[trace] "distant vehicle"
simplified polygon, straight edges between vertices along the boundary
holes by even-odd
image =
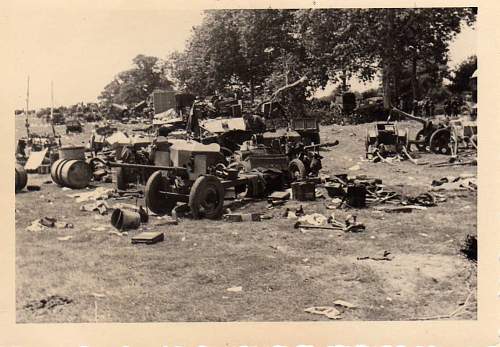
[[[65,118],[63,114],[58,110],[55,110],[54,108],[53,113],[52,120],[54,125],[61,125],[65,124]],[[50,116],[50,113],[49,114]]]
[[[69,119],[71,120],[67,120],[65,124],[66,124],[66,133],[73,132],[82,132],[83,130],[82,124],[77,120],[75,119]]]
[[[361,101],[360,104],[354,111],[360,119],[358,121],[381,121],[387,118],[387,113],[384,107],[383,97],[379,96],[367,98]]]

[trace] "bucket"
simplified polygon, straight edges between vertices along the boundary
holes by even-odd
[[[295,182],[291,184],[293,198],[294,200],[303,201],[310,201],[315,200],[315,184],[311,182]]]
[[[59,166],[56,172],[57,178],[60,182],[59,184],[63,186],[75,189],[80,189],[84,188],[88,186],[92,177],[92,172],[90,166],[85,161],[79,160],[67,160]]]
[[[115,209],[111,216],[111,224],[119,230],[123,230],[134,229],[138,228],[141,222],[141,216],[138,212],[121,209]]]
[[[347,196],[346,200],[348,205],[355,208],[359,208],[366,207],[366,189],[365,185],[361,184],[348,184],[347,191]]]
[[[59,159],[78,160],[85,160],[85,147],[81,146],[64,146],[59,149]]]
[[[15,192],[21,191],[26,185],[28,180],[27,174],[24,168],[24,167],[19,164],[15,164]]]

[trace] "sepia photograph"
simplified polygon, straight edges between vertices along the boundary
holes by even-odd
[[[15,323],[311,322],[368,321],[478,321],[478,160],[478,102],[477,7],[197,9],[159,10],[73,10],[69,8],[25,12],[22,18],[31,25],[19,25],[10,34],[17,43],[10,53],[20,63],[9,86],[16,106],[8,117],[15,125]]]

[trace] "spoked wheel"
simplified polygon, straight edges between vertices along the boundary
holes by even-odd
[[[176,201],[167,198],[164,192],[168,191],[169,187],[168,180],[163,176],[161,171],[157,171],[151,175],[147,181],[145,189],[145,196],[146,206],[154,213],[160,215],[168,213],[175,207]]]
[[[415,144],[419,151],[425,152],[427,149],[428,143],[426,143],[426,136],[424,130],[421,130],[417,132],[415,140],[416,143]]]
[[[444,129],[439,129],[434,132],[431,136],[430,141],[430,148],[432,152],[439,154],[444,154],[448,155],[451,154],[451,149],[450,145],[451,139],[451,133],[449,129],[443,128]]]
[[[215,219],[219,218],[223,212],[224,188],[219,180],[215,176],[209,175],[204,176],[200,176],[194,183],[191,189],[189,199],[189,206],[194,219],[198,219],[202,218]]]
[[[302,180],[306,178],[307,174],[306,169],[304,164],[301,160],[297,159],[293,159],[289,164],[289,171],[290,177],[292,182]]]

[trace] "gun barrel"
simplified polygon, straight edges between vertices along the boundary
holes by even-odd
[[[408,113],[398,109],[394,107],[393,106],[392,110],[399,113],[401,115],[402,115],[406,118],[408,118],[416,121],[421,123],[425,125],[426,124],[426,120],[424,120],[424,119]]]
[[[309,145],[304,147],[305,150],[314,149],[325,148],[329,147],[333,147],[339,144],[339,141],[337,140],[333,142],[329,142],[321,144]]]

